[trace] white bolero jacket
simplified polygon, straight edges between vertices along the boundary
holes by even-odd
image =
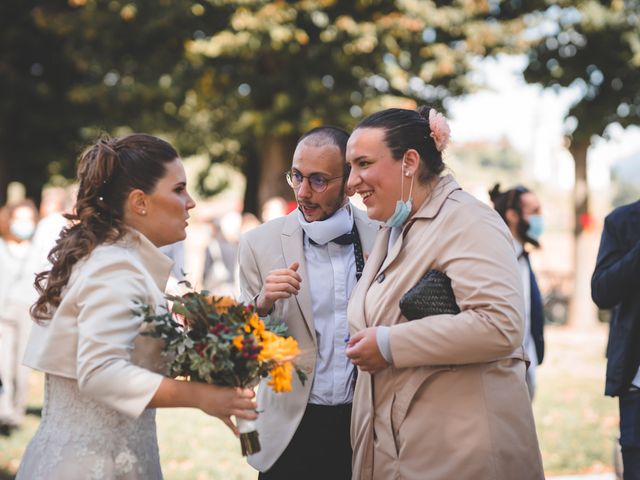
[[[164,365],[161,355],[162,340],[139,335],[142,319],[136,312],[138,302],[159,306],[166,305],[163,293],[173,262],[163,254],[141,233],[132,230],[114,244],[101,244],[85,259],[75,265],[59,306],[50,321],[33,325],[23,363],[32,368],[47,373],[77,380],[80,393],[132,417],[138,417],[152,398],[163,379]]]

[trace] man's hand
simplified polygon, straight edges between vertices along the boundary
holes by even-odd
[[[296,296],[299,291],[302,279],[297,272],[299,266],[299,262],[293,262],[288,268],[272,270],[266,277],[264,286],[257,298],[256,303],[257,311],[260,316],[266,316],[271,310],[277,299],[289,298],[292,294]]]
[[[347,357],[351,359],[352,363],[365,372],[374,373],[383,370],[389,366],[379,350],[376,337],[376,327],[370,327],[356,333],[350,339],[347,344],[347,348],[346,353]]]

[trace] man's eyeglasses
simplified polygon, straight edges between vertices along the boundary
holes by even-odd
[[[329,182],[338,179],[345,178],[342,175],[330,178],[326,178],[319,174],[312,174],[308,176],[303,175],[299,172],[295,171],[287,171],[286,176],[288,184],[294,189],[299,189],[305,178],[308,180],[311,190],[317,193],[323,193],[328,187]]]

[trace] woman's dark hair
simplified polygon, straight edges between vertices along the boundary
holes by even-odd
[[[530,225],[523,219],[522,202],[521,198],[523,194],[530,192],[530,190],[522,185],[518,185],[506,191],[500,191],[500,184],[496,183],[493,188],[489,191],[489,196],[494,208],[498,213],[506,224],[509,225],[507,218],[507,212],[510,208],[518,214],[519,221],[515,227],[519,236],[527,242],[532,244],[536,248],[540,246],[539,241],[531,237],[526,233]]]
[[[530,190],[523,186],[519,185],[511,189],[504,191],[500,191],[500,183],[496,183],[493,188],[489,192],[489,197],[494,206],[494,208],[507,224],[506,211],[513,208],[521,217],[522,213],[522,209],[521,196],[525,193],[529,192]]]
[[[130,192],[136,188],[150,194],[166,172],[166,165],[179,157],[177,152],[168,142],[146,134],[133,134],[120,138],[103,138],[84,151],[79,160],[77,171],[79,186],[74,212],[64,216],[72,222],[62,232],[55,246],[48,255],[52,268],[36,275],[35,286],[40,296],[31,308],[31,313],[36,321],[50,319],[53,311],[60,303],[62,290],[66,286],[74,265],[89,254],[101,243],[117,241],[126,231],[124,220],[125,202]]]
[[[379,128],[385,130],[385,143],[390,150],[394,159],[400,160],[408,149],[415,149],[420,156],[423,168],[419,171],[418,180],[423,183],[440,174],[445,168],[441,153],[436,147],[434,140],[431,136],[431,130],[429,124],[429,114],[432,107],[422,106],[415,110],[394,108],[386,109],[368,116],[359,123],[355,128]]]

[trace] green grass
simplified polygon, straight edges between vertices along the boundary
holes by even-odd
[[[617,399],[604,396],[606,327],[599,326],[588,332],[577,332],[561,327],[547,328],[547,352],[543,365],[538,370],[538,391],[534,403],[534,411],[545,469],[548,474],[573,473],[591,473],[612,471],[613,449],[618,429]]]
[[[158,411],[157,419],[161,461],[165,480],[181,480],[185,479],[204,480],[218,479],[241,480],[257,478],[257,472],[249,466],[241,455],[239,441],[222,422],[199,411],[191,409],[164,409]]]
[[[613,442],[618,428],[617,401],[603,396],[606,334],[606,329],[600,326],[588,332],[578,332],[562,327],[547,328],[547,352],[544,364],[538,369],[538,388],[534,409],[545,469],[548,474],[589,473],[611,471]],[[239,442],[221,422],[198,411],[183,409],[158,410],[158,431],[163,472],[167,480],[236,480],[255,479],[257,475],[241,456]],[[33,413],[29,414],[24,428],[8,437],[0,437],[0,480],[13,479],[24,448],[37,427],[39,419],[37,412],[42,402],[42,375],[33,374],[30,408]]]
[[[257,472],[249,466],[241,455],[239,441],[221,421],[194,409],[159,409],[157,413],[157,426],[163,472],[166,480],[245,480],[257,478]],[[20,459],[28,442],[35,432],[39,423],[39,411],[42,405],[43,389],[43,374],[33,373],[31,380],[29,413],[22,429],[14,432],[8,437],[0,436],[0,480],[13,479],[18,468]]]

